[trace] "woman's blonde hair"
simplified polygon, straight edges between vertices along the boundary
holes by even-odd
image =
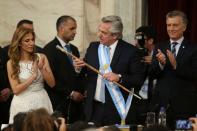
[[[19,62],[21,57],[21,52],[19,51],[21,51],[20,47],[22,40],[26,35],[30,33],[32,34],[34,39],[35,39],[35,34],[33,30],[31,29],[29,29],[21,27],[22,28],[17,28],[15,32],[14,33],[10,46],[8,51],[8,55],[11,61],[11,63],[13,71],[11,75],[12,78],[13,76],[13,78],[18,80],[18,76],[20,72]],[[35,57],[34,52],[32,52],[32,60],[34,60],[36,56]]]

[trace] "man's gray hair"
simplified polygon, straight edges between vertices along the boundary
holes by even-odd
[[[182,18],[184,24],[187,25],[188,21],[186,14],[184,12],[177,10],[173,10],[175,11],[171,11],[167,13],[166,17],[167,18],[165,19],[174,17],[178,16]]]
[[[114,34],[118,34],[118,38],[121,39],[122,38],[123,26],[121,18],[119,16],[111,15],[109,16],[103,17],[101,21],[104,23],[111,23],[112,25],[109,31]]]

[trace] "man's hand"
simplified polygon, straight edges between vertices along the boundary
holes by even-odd
[[[164,53],[162,53],[160,49],[158,49],[158,53],[156,55],[157,59],[160,63],[161,64],[164,66],[166,63],[166,57]]]
[[[77,102],[79,102],[83,101],[84,97],[80,92],[74,91],[73,91],[71,95],[71,99]]]
[[[176,60],[176,59],[173,54],[170,50],[167,50],[167,55],[172,66],[175,71],[177,65]]]
[[[86,65],[85,64],[85,63],[82,58],[78,58],[80,59],[73,59],[73,64],[75,68],[75,69],[79,70]]]
[[[193,117],[188,119],[192,122],[192,126],[193,130],[191,131],[197,131],[197,118]]]
[[[61,117],[60,117],[57,119],[61,122],[57,124],[59,124],[59,131],[66,131],[67,129],[66,122],[65,124],[65,119]]]
[[[11,93],[11,90],[8,88],[4,88],[6,89],[1,90],[0,95],[0,102],[4,102],[7,101],[7,100],[9,97]]]
[[[150,65],[152,61],[152,56],[148,55],[150,56],[144,56],[143,58],[143,62]]]
[[[120,79],[119,75],[112,72],[108,73],[103,74],[103,78],[111,82],[118,82]]]

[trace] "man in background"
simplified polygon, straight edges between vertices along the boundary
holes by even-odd
[[[193,116],[197,113],[197,106],[196,102],[197,98],[197,87],[196,83],[197,79],[197,48],[195,44],[193,44],[185,38],[183,34],[186,29],[188,21],[186,16],[183,12],[175,10],[176,11],[170,11],[166,16],[166,20],[167,32],[170,39],[165,42],[158,44],[153,55],[153,60],[150,72],[153,77],[157,79],[157,82],[155,90],[155,96],[153,96],[153,101],[161,107],[166,108],[167,118],[167,124],[174,129],[175,121],[179,119],[187,119]]]
[[[136,46],[139,48],[141,57],[141,61],[144,65],[146,69],[145,70],[145,80],[143,85],[138,93],[142,98],[138,105],[138,124],[145,124],[146,114],[149,110],[150,111],[152,110],[148,108],[150,103],[151,98],[154,91],[154,87],[156,82],[149,74],[149,68],[152,61],[153,49],[154,51],[156,38],[156,33],[155,29],[151,26],[140,26],[140,27],[136,29],[135,39],[136,41]]]
[[[3,124],[7,124],[9,119],[9,111],[11,99],[10,95],[11,93],[11,91],[9,87],[9,84],[6,72],[6,64],[7,60],[6,59],[6,54],[2,48],[0,46],[0,125]]]
[[[78,57],[79,57],[79,52],[77,47],[70,43],[70,41],[74,40],[74,38],[76,34],[77,25],[76,21],[73,17],[65,15],[63,15],[57,19],[56,26],[57,32],[57,36],[50,42],[44,47],[44,52],[46,55],[49,61],[53,73],[56,80],[56,85],[51,91],[50,97],[55,111],[60,111],[67,121],[67,123],[72,123],[78,120],[82,120],[83,118],[83,105],[82,107],[84,97],[83,94],[83,86],[81,82],[81,79],[79,75],[79,71],[74,68],[73,63],[73,59],[69,56],[56,48],[58,46],[62,47],[64,50],[69,52],[73,54]]]

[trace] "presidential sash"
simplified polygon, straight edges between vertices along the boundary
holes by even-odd
[[[105,83],[105,84],[110,94],[114,104],[120,116],[122,121],[120,122],[123,124],[125,124],[125,120],[131,105],[132,100],[133,96],[131,93],[129,95],[126,101],[126,103],[123,96],[118,86],[113,83],[108,81],[104,79],[101,80]],[[99,71],[103,74],[106,73],[112,72],[112,70],[110,66],[110,59],[109,55],[110,55],[109,51],[109,47],[105,46],[102,44],[100,44],[98,50],[99,61],[100,67]],[[132,88],[131,92],[134,92],[134,89]]]

